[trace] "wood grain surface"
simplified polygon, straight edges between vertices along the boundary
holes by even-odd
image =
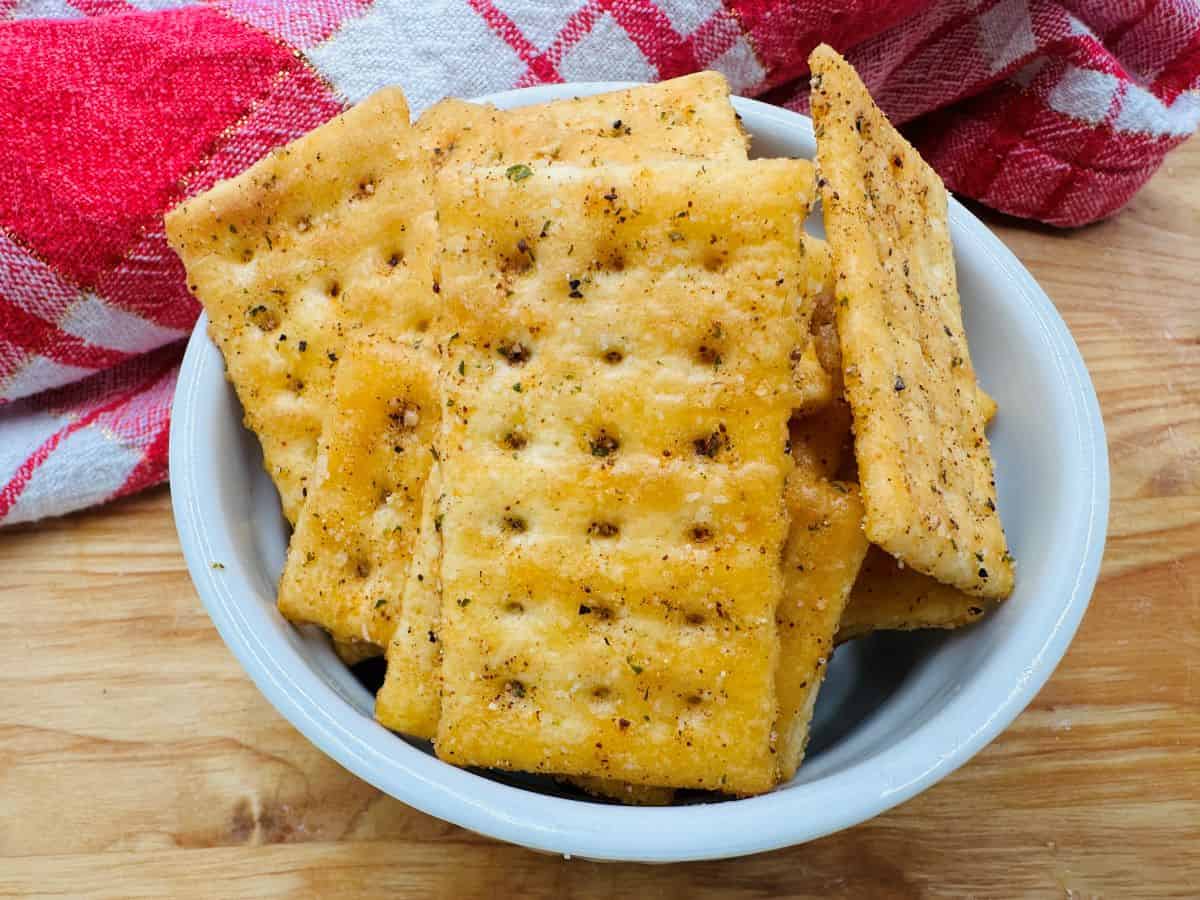
[[[957,773],[901,807],[858,827],[805,846],[734,861],[654,867],[566,861],[493,842],[431,818],[375,791],[325,758],[265,702],[219,639],[190,585],[174,531],[165,487],[90,513],[0,532],[0,895],[107,897],[327,897],[363,894],[468,898],[873,896],[1200,897],[1200,143],[1194,140],[1176,153],[1131,206],[1113,221],[1067,234],[985,216],[1056,301],[1082,349],[1104,407],[1112,470],[1112,515],[1101,581],[1075,643],[1049,684],[1011,728]]]

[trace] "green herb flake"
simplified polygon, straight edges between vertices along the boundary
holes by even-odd
[[[640,675],[644,670],[644,668],[634,662],[632,656],[627,657],[627,662],[630,667],[634,673]]]
[[[512,389],[515,393],[520,393],[523,391],[522,384],[519,382],[513,384]]]
[[[507,178],[515,182],[519,182],[532,176],[533,172],[529,166],[524,164],[516,164],[507,168],[505,173]]]
[[[212,569],[217,570],[221,570],[225,569],[225,565],[221,562],[214,561],[210,564]]]
[[[471,602],[471,598],[467,597],[464,597],[457,600],[457,605],[461,608],[466,608]]]

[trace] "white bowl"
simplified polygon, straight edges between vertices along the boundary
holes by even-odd
[[[1068,647],[1094,586],[1105,540],[1109,484],[1105,437],[1094,390],[1073,339],[1049,299],[1006,247],[953,199],[950,216],[967,331],[980,378],[1001,409],[991,433],[1003,519],[1019,566],[1016,591],[1000,609],[973,627],[950,633],[879,635],[844,646],[837,652],[819,702],[808,758],[793,781],[760,797],[669,808],[630,808],[582,799],[534,779],[480,774],[446,765],[422,745],[391,734],[372,720],[373,697],[335,657],[323,634],[289,625],[275,609],[275,591],[288,537],[275,490],[264,473],[256,439],[241,426],[241,410],[202,318],[190,339],[175,399],[170,444],[172,499],[177,527],[192,579],[217,629],[261,691],[311,741],[356,775],[409,805],[474,831],[545,851],[605,860],[668,861],[729,857],[800,843],[857,824],[917,794],[965,763],[1013,720],[1043,685]],[[809,118],[754,101],[735,99],[758,156],[813,157],[815,142]],[[530,88],[481,98],[504,108],[628,86],[593,83]]]

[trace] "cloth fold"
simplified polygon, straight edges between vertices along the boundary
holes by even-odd
[[[724,72],[735,92],[807,112],[807,54],[821,40],[845,52],[880,102],[956,192],[1007,213],[1060,226],[1080,226],[1118,211],[1200,122],[1200,4],[1193,0],[1146,0],[1130,3],[1022,0],[895,0],[449,0],[420,4],[398,0],[130,0],[0,0],[0,192],[0,525],[59,514],[130,493],[166,479],[168,411],[184,341],[199,311],[162,233],[161,214],[178,200],[231,175],[386,83],[401,85],[416,113],[438,99],[558,81],[657,80],[709,67]]]

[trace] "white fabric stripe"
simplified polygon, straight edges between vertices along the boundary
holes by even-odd
[[[980,16],[978,22],[979,47],[987,60],[992,73],[998,72],[1036,49],[1036,43],[1027,6],[1024,0],[1005,0]]]
[[[711,67],[725,74],[729,82],[733,93],[748,93],[760,84],[767,74],[758,61],[751,46],[744,36],[739,35],[731,46],[722,55],[712,62]]]
[[[398,84],[404,91],[414,116],[444,96],[469,97],[512,86],[526,68],[506,42],[492,32],[485,21],[465,4],[443,5],[436,14],[417,13],[405,0],[378,0],[365,15],[346,22],[334,36],[308,53],[309,60],[349,100],[356,103],[384,84]]]
[[[96,425],[90,425],[64,438],[36,471],[5,519],[5,524],[29,521],[64,512],[64,501],[75,509],[96,504],[109,498],[123,484],[142,458],[140,453],[107,436]]]
[[[141,10],[148,11],[177,8],[187,6],[196,5],[196,0],[126,0],[133,6]]]
[[[0,230],[0,283],[3,287],[5,299],[24,311],[47,322],[55,322],[80,295],[76,287],[63,279],[51,268],[30,254],[6,234]]]
[[[89,292],[73,305],[59,322],[59,326],[63,331],[86,340],[95,346],[131,353],[141,353],[161,346],[186,336],[186,332],[157,325],[146,320],[135,314],[118,308]]]
[[[528,41],[541,50],[546,50],[553,44],[574,14],[584,6],[584,0],[574,0],[546,3],[532,3],[528,0],[493,0],[493,5],[511,19]]]
[[[1193,133],[1200,124],[1200,97],[1188,92],[1180,94],[1170,107],[1165,106],[1157,97],[1143,88],[1131,83],[1127,88],[1114,124],[1117,129],[1125,132],[1177,137],[1185,137]]]
[[[0,409],[0,434],[4,435],[0,443],[0,489],[10,481],[17,470],[34,450],[69,421],[44,411],[34,411],[26,409],[8,410]]]
[[[1048,98],[1049,107],[1060,113],[1096,125],[1105,118],[1111,106],[1114,95],[1120,83],[1115,76],[1098,71],[1069,66],[1063,73]]]
[[[667,17],[675,31],[686,38],[714,15],[722,10],[722,4],[717,0],[656,0],[656,4]]]
[[[73,7],[64,0],[21,0],[9,17],[14,20],[41,18],[68,19],[76,19],[85,18],[84,13]]]
[[[9,401],[32,395],[42,391],[72,383],[93,374],[97,370],[58,363],[43,356],[35,355],[5,383],[0,386],[0,397]]]
[[[593,27],[581,41],[569,50],[558,69],[565,81],[591,81],[598,80],[643,81],[657,80],[657,71],[646,59],[641,51],[615,19],[607,12],[595,22]]]

